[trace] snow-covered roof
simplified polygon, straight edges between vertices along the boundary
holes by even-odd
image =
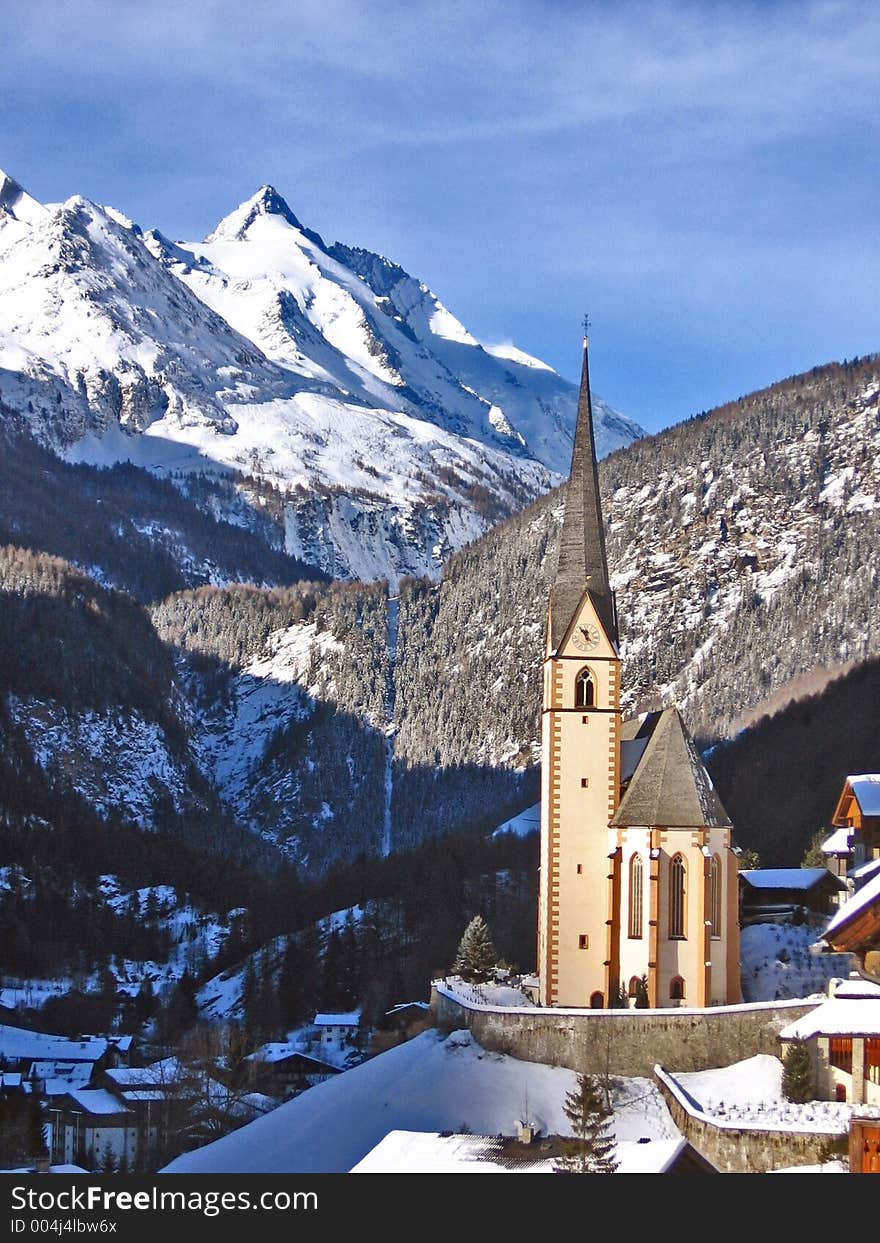
[[[0,1024],[0,1054],[8,1059],[31,1059],[94,1062],[103,1056],[107,1048],[106,1038],[93,1037],[77,1040]]]
[[[838,982],[831,995],[836,998],[848,999],[859,998],[880,998],[880,984],[857,976]]]
[[[500,1159],[504,1143],[499,1138],[478,1135],[392,1130],[352,1168],[351,1173],[544,1173],[552,1170],[552,1161],[542,1160],[538,1151],[514,1163]]]
[[[139,1087],[162,1086],[179,1081],[182,1077],[189,1077],[176,1058],[169,1057],[145,1067],[123,1067],[109,1068],[105,1073],[107,1078],[120,1087]]]
[[[0,1087],[7,1089],[17,1088],[21,1086],[22,1078],[21,1072],[13,1072],[5,1071],[0,1073]]]
[[[398,1003],[386,1012],[386,1017],[392,1016],[408,1009],[415,1008],[427,1011],[431,1008],[428,1003],[423,1001],[412,1001],[410,1002]]]
[[[124,1114],[130,1112],[122,1101],[105,1089],[70,1089],[66,1094],[71,1100],[85,1112],[94,1115],[105,1115]]]
[[[51,1060],[38,1060],[31,1063],[30,1075],[43,1080],[55,1080],[62,1081],[72,1086],[85,1087],[91,1078],[93,1071],[93,1062],[74,1062]]]
[[[539,1148],[511,1148],[510,1143],[493,1136],[393,1130],[387,1135],[351,1169],[352,1173],[553,1173],[556,1159]],[[667,1170],[688,1144],[683,1135],[676,1138],[620,1141],[614,1146],[619,1173],[661,1173]]]
[[[841,882],[824,867],[809,868],[745,869],[738,874],[754,889],[788,889],[809,890],[826,878],[834,882],[837,887],[843,887]]]
[[[359,1009],[355,1011],[346,1013],[316,1013],[314,1020],[314,1026],[360,1026],[361,1013]]]
[[[846,853],[850,851],[850,838],[853,832],[852,828],[846,827],[840,827],[833,832],[822,844],[821,848],[822,852],[827,854]]]
[[[820,1035],[845,1035],[880,1036],[880,998],[842,998],[836,995],[808,1014],[783,1028],[780,1033],[780,1039],[787,1040],[798,1038],[805,1039]]]
[[[264,1063],[269,1065],[277,1063],[291,1057],[299,1057],[319,1068],[336,1071],[337,1067],[305,1051],[297,1045],[283,1042],[271,1042],[264,1044],[244,1060]]]
[[[863,880],[876,872],[880,871],[880,858],[871,859],[852,869],[847,872],[848,877],[857,880]]]
[[[880,900],[880,874],[864,885],[861,889],[842,905],[830,921],[822,936],[822,940],[828,941],[829,936],[851,920],[853,916]]]
[[[880,816],[880,774],[849,775],[847,780],[864,816]]]

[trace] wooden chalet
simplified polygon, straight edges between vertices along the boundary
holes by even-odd
[[[761,922],[782,922],[814,915],[829,915],[837,895],[846,891],[845,882],[826,868],[804,868],[748,869],[739,872],[741,921],[743,925]]]

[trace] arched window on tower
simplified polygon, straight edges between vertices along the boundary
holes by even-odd
[[[686,935],[685,910],[686,906],[686,864],[683,856],[679,853],[673,857],[670,864],[669,887],[669,937],[673,939],[684,939]]]
[[[680,976],[674,976],[670,982],[669,994],[670,1000],[685,1000],[685,980]]]
[[[633,854],[630,863],[629,886],[629,938],[634,939],[643,938],[643,862],[640,854]]]
[[[710,865],[710,914],[711,936],[719,939],[722,935],[721,926],[721,864],[717,855],[713,855]]]
[[[577,675],[575,683],[575,708],[593,707],[595,703],[595,684],[592,674],[588,668],[583,668]]]

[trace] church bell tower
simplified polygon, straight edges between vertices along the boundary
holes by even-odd
[[[609,866],[609,824],[617,808],[620,788],[620,666],[615,602],[609,582],[599,490],[589,381],[588,342],[585,335],[577,420],[556,575],[550,594],[543,678],[541,826],[538,955],[541,1005],[601,1008],[609,1004],[609,991],[619,978],[618,943],[612,914],[619,906],[619,870]]]

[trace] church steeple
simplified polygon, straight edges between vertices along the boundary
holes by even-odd
[[[618,640],[615,609],[609,581],[599,489],[589,381],[588,338],[584,335],[582,373],[570,476],[567,484],[564,517],[560,539],[558,565],[550,599],[551,629],[550,643],[553,650],[558,649],[587,589],[609,639],[616,645]]]

